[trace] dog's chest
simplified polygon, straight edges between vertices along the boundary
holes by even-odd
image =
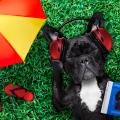
[[[100,102],[101,100],[101,98],[102,94],[100,89],[97,84],[97,80],[95,79],[88,81],[83,81],[81,86],[81,90],[79,94],[79,95],[81,99],[81,104],[84,104],[82,103],[86,104],[86,105],[90,111],[93,111],[91,112],[95,111],[99,100]]]

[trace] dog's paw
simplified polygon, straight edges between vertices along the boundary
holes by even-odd
[[[57,60],[54,60],[51,62],[54,70],[58,72],[62,70],[63,69],[63,65],[61,61]]]

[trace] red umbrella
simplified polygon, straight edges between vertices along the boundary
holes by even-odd
[[[46,17],[42,8],[42,6],[39,0],[0,0],[0,68],[11,65],[16,63],[23,62],[24,62],[26,56],[32,44],[40,29],[46,20]]]

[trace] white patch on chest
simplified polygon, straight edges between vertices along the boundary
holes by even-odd
[[[95,111],[98,103],[98,101],[102,100],[101,99],[101,91],[97,84],[97,80],[95,79],[88,81],[83,81],[81,86],[81,90],[79,94],[81,99],[81,102],[86,104],[89,110],[91,111]]]

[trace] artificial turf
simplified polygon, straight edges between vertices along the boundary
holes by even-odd
[[[3,106],[2,112],[0,114],[0,120],[72,120],[71,112],[67,110],[62,111],[61,113],[57,113],[54,108],[52,104],[52,69],[49,60],[48,44],[44,38],[42,37],[41,32],[40,32],[37,37],[30,50],[26,58],[26,62],[24,65],[23,63],[14,65],[1,69],[0,70],[0,86],[1,102]],[[103,12],[106,21],[105,24],[106,28],[111,34],[113,38],[113,46],[114,52],[113,49],[111,52],[108,56],[106,62],[105,69],[108,74],[113,81],[120,81],[120,73],[119,68],[117,71],[117,67],[120,68],[120,64],[117,63],[117,59],[118,58],[119,60],[120,52],[120,1],[118,0],[41,0],[43,7],[48,18],[48,23],[57,28],[67,19],[72,18],[84,16],[91,16],[94,12],[99,11]],[[34,93],[35,97],[33,102],[27,102],[20,100],[16,99],[13,97],[7,96],[3,91],[3,87],[9,83],[18,84],[26,88]],[[80,34],[84,32],[86,24],[86,22],[82,21],[77,21],[65,26],[65,28],[61,31],[69,38],[80,35]],[[117,58],[116,57],[114,51],[116,52],[116,53],[118,57]],[[115,120],[120,120],[120,118],[115,118]]]

